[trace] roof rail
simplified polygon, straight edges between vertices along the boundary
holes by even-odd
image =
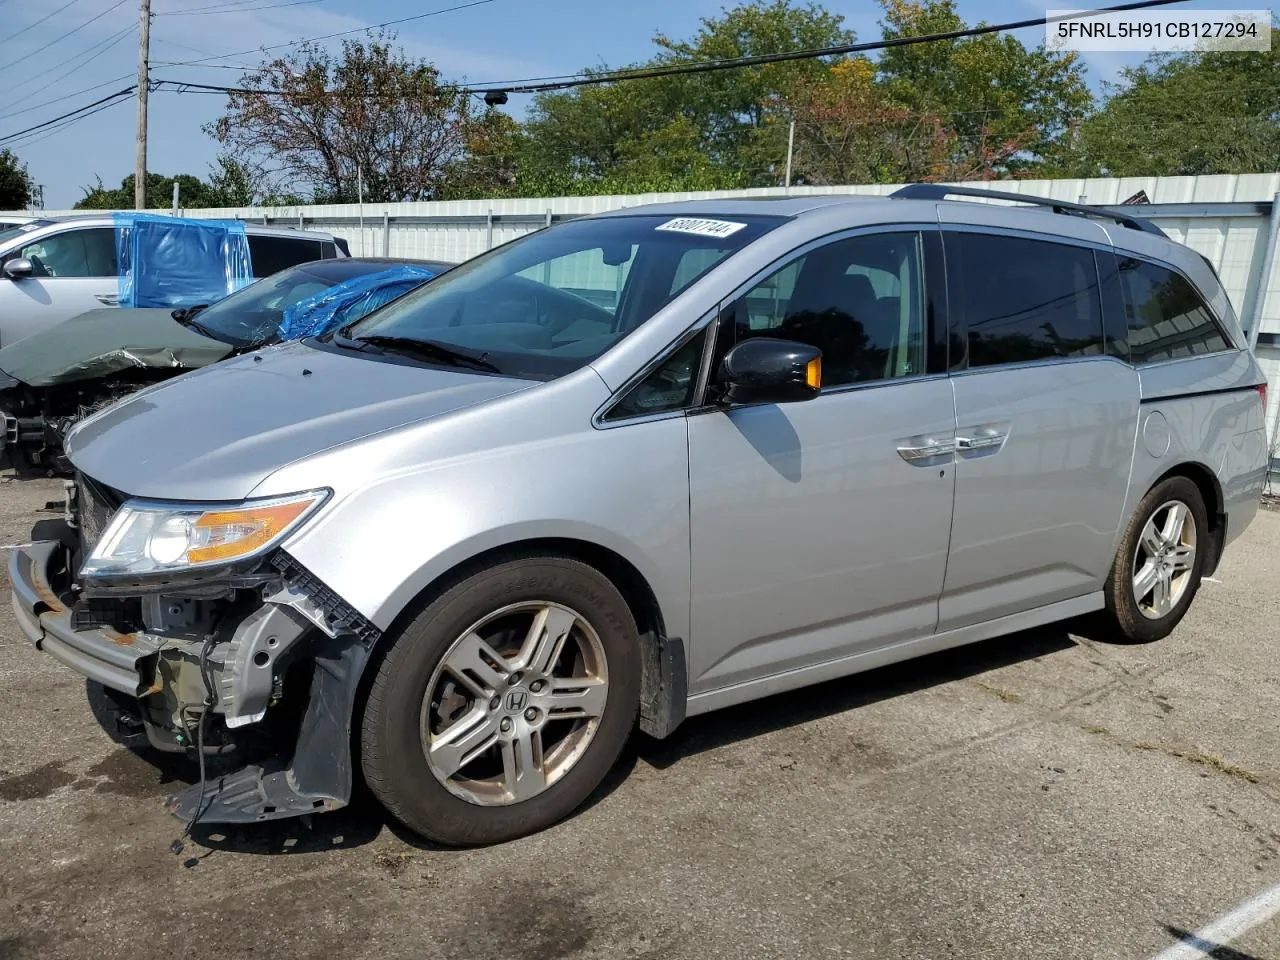
[[[1150,221],[1101,208],[1032,195],[967,187],[950,186],[938,183],[911,183],[890,194],[890,198],[944,200],[952,196],[964,196],[1011,201],[1051,208],[1055,212],[1098,219],[1109,220],[1128,228],[1166,238],[1166,234]]]

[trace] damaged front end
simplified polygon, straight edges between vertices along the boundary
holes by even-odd
[[[195,785],[168,799],[167,807],[180,818],[223,823],[252,822],[340,808],[350,800],[352,785],[351,723],[359,679],[379,631],[277,546],[278,536],[250,557],[205,565],[196,576],[183,572],[135,577],[86,575],[100,542],[127,540],[130,531],[118,521],[134,501],[79,474],[68,485],[66,516],[36,524],[31,545],[11,552],[9,568],[15,613],[22,629],[38,648],[111,691],[113,699],[131,706],[153,748],[181,753],[201,748],[236,769],[212,780],[204,793]]]
[[[151,371],[139,370],[111,378],[35,387],[0,373],[0,465],[7,461],[18,471],[36,470],[50,474],[68,475],[73,471],[64,454],[64,441],[69,430],[79,421],[123,398],[162,379]]]

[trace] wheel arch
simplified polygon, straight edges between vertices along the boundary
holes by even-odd
[[[1209,467],[1197,461],[1185,461],[1168,469],[1153,481],[1148,490],[1153,489],[1165,480],[1177,476],[1185,477],[1194,483],[1200,492],[1209,521],[1208,546],[1204,561],[1203,576],[1211,576],[1216,569],[1225,545],[1226,521],[1223,492],[1217,476]]]
[[[602,574],[619,590],[635,621],[642,649],[641,708],[640,729],[656,737],[666,737],[684,719],[687,696],[687,665],[683,638],[667,636],[667,620],[655,589],[636,564],[618,551],[590,540],[569,536],[531,536],[483,548],[457,560],[422,587],[397,613],[383,635],[399,631],[446,589],[496,561],[523,557],[553,555],[579,561]],[[374,672],[372,659],[365,670],[365,681]]]

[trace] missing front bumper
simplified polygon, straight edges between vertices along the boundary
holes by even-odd
[[[270,671],[258,652],[280,650],[285,627],[299,631],[294,642],[313,668],[296,735],[270,760],[215,779],[202,794],[196,785],[168,799],[166,808],[183,819],[199,808],[201,822],[246,823],[338,809],[349,802],[353,785],[351,745],[352,720],[359,681],[374,640],[334,629],[334,620],[326,616],[323,628],[300,617],[300,610],[321,617],[295,585],[277,594],[288,605],[266,605],[236,624],[219,664],[227,670],[218,682],[219,710],[230,727],[233,716],[251,724],[261,719],[270,687]],[[75,629],[69,598],[60,595],[54,586],[65,563],[65,545],[57,541],[43,541],[12,551],[9,561],[13,609],[22,631],[36,646],[79,674],[138,700],[160,693],[165,671],[157,668],[162,651],[172,641],[143,632],[125,633],[106,627]]]

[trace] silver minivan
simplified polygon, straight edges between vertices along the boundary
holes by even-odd
[[[635,729],[664,738],[690,715],[1049,622],[1095,614],[1116,639],[1146,643],[1168,635],[1257,508],[1265,471],[1264,381],[1212,266],[1141,219],[1056,202],[1014,206],[994,195],[921,184],[889,198],[821,197],[703,201],[638,207],[557,224],[482,255],[332,335],[259,350],[141,391],[81,423],[67,439],[75,476],[64,519],[43,521],[9,563],[17,621],[36,645],[101,687],[154,748],[214,754],[227,769],[170,799],[171,810],[191,821],[247,822],[333,809],[347,803],[358,777],[402,823],[435,842],[466,845],[510,840],[570,815],[600,783]]]

